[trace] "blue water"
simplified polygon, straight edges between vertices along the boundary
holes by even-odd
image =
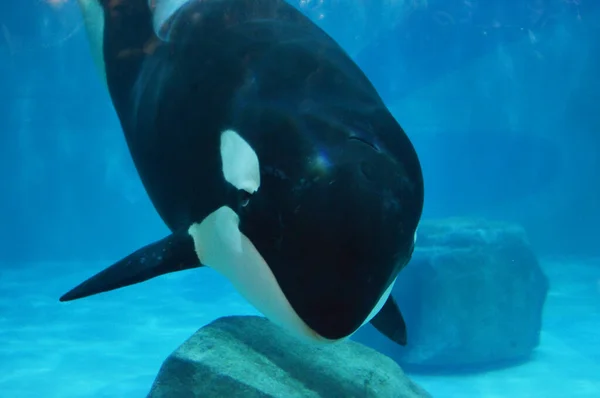
[[[480,217],[522,224],[551,284],[544,311],[540,346],[527,362],[484,371],[409,374],[436,397],[600,397],[600,181],[600,3],[596,0],[338,0],[291,1],[338,40],[365,71],[415,145],[422,161],[426,185],[425,219],[452,217]],[[0,397],[144,397],[164,358],[201,326],[223,315],[257,313],[221,278],[210,270],[195,270],[159,278],[134,287],[66,304],[57,302],[60,295],[107,264],[168,233],[147,198],[133,168],[109,97],[94,69],[77,3],[72,0],[20,0],[0,3]]]

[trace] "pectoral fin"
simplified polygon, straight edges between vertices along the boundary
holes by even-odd
[[[93,276],[65,294],[60,298],[61,302],[74,300],[139,283],[164,274],[200,267],[199,261],[195,252],[193,239],[185,230],[168,236],[163,239],[146,246],[138,250]]]
[[[391,340],[403,346],[407,345],[407,336],[406,325],[398,306],[392,295],[390,295],[381,309],[372,319],[370,322],[376,329]]]

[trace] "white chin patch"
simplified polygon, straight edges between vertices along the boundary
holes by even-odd
[[[383,294],[380,298],[378,302],[369,315],[365,320],[361,326],[363,326],[372,320],[377,314],[381,309],[389,297],[397,278],[396,278],[390,285]]]
[[[93,59],[102,80],[106,85],[106,76],[103,52],[104,20],[104,13],[99,1],[101,0],[78,0],[78,3],[81,9],[91,51]]]
[[[249,193],[253,193],[257,191],[260,185],[260,170],[258,157],[250,145],[238,134],[232,130],[226,130],[221,135],[221,143],[220,147],[223,172],[224,178],[235,187],[240,190],[244,190]]]
[[[328,342],[330,341],[320,336],[307,326],[296,313],[282,291],[270,268],[252,243],[238,228],[239,219],[236,213],[229,207],[223,206],[208,216],[200,223],[193,224],[188,231],[194,242],[197,255],[202,264],[209,266],[227,278],[242,296],[269,319],[298,337],[315,342]]]

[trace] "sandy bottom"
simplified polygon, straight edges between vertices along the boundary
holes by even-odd
[[[36,264],[18,269],[5,265],[0,268],[0,396],[13,398],[30,397],[61,398],[126,398],[145,397],[162,362],[173,350],[200,327],[221,316],[239,314],[258,314],[218,275],[210,269],[194,270],[167,276],[130,288],[70,303],[59,303],[57,297],[94,272],[103,268],[101,264],[53,264]],[[412,378],[437,397],[462,398],[528,397],[559,398],[600,397],[600,261],[547,261],[543,264],[551,282],[551,291],[546,304],[542,342],[532,361],[518,366],[484,373],[452,375],[429,375],[411,374]]]

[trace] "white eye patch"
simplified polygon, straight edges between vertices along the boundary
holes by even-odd
[[[260,185],[260,170],[258,157],[250,145],[238,134],[232,130],[226,130],[221,135],[221,143],[220,148],[224,179],[239,190],[243,190],[251,194],[257,191]]]

